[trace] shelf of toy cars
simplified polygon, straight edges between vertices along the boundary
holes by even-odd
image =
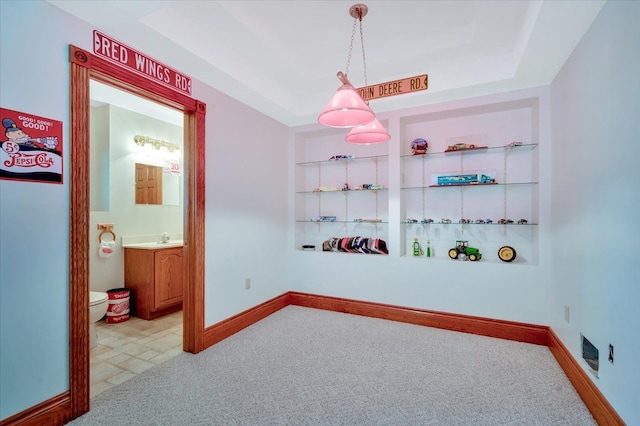
[[[497,183],[475,184],[463,184],[441,185],[418,186],[406,187],[401,187],[401,190],[416,190],[431,189],[454,188],[464,188],[471,187],[469,188],[488,187],[509,187],[526,186],[537,185],[539,182],[516,182],[512,183]]]
[[[419,221],[415,222],[410,222],[404,221],[400,224],[407,225],[419,225],[424,226],[433,225],[460,226],[512,226],[516,227],[531,226],[536,226],[539,224],[530,222],[524,223],[520,223],[516,222],[512,223],[500,223],[497,221],[490,223],[479,223],[473,222],[467,223],[453,222],[423,222]]]
[[[343,190],[337,189],[339,190],[319,191],[315,190],[311,191],[297,191],[296,194],[328,194],[341,193],[347,195],[351,193],[372,193],[387,192],[389,188],[383,188],[381,189],[359,189]]]
[[[425,154],[412,155],[412,154],[400,156],[404,160],[410,160],[420,158],[425,158],[448,155],[474,155],[481,154],[481,155],[498,152],[512,152],[532,150],[538,147],[537,143],[532,144],[525,144],[509,146],[510,145],[503,146],[468,149],[449,151],[428,152]]]
[[[365,219],[363,220],[345,220],[324,221],[302,220],[296,220],[297,223],[302,223],[323,224],[339,224],[370,225],[387,224],[390,222],[380,220],[376,221],[369,219]]]
[[[367,156],[351,158],[342,158],[330,160],[311,161],[296,163],[296,165],[304,167],[313,167],[323,165],[342,165],[346,163],[371,162],[375,162],[389,159],[388,158],[388,155],[380,155],[376,156]]]
[[[516,267],[521,267],[533,264],[532,263],[520,257],[511,262],[507,262],[501,261],[496,255],[494,258],[493,252],[486,256],[483,250],[483,255],[482,259],[475,261],[471,261],[468,259],[452,259],[448,257],[447,253],[436,256],[427,257],[423,255],[421,256],[414,256],[410,253],[404,254],[400,256],[401,258],[412,259],[416,259],[416,261],[441,263],[452,264],[452,262],[458,262],[462,264],[476,265],[481,264],[503,265],[513,267],[516,265]]]

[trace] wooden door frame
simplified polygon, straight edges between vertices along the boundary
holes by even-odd
[[[89,411],[90,384],[89,359],[89,210],[89,180],[90,100],[89,81],[94,79],[183,112],[185,117],[184,124],[184,151],[183,159],[185,166],[184,239],[185,279],[183,310],[183,350],[196,354],[204,349],[204,217],[205,195],[205,127],[206,105],[201,102],[166,87],[70,44],[70,154],[69,177],[70,206],[69,267],[69,380],[72,419]]]

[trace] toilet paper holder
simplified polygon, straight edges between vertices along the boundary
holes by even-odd
[[[98,242],[102,244],[102,238],[104,234],[111,234],[114,243],[116,240],[116,235],[113,230],[114,225],[112,224],[97,224],[97,228],[102,231],[98,236]]]

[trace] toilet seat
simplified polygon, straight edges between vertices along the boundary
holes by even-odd
[[[90,306],[92,306],[100,304],[108,300],[108,294],[105,292],[98,292],[90,291],[90,296],[89,294],[90,302]]]

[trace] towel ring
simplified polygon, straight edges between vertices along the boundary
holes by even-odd
[[[98,238],[98,242],[101,243],[102,243],[102,237],[103,235],[108,233],[111,234],[112,237],[114,242],[116,241],[116,234],[110,229],[106,230],[104,230],[99,234]]]

